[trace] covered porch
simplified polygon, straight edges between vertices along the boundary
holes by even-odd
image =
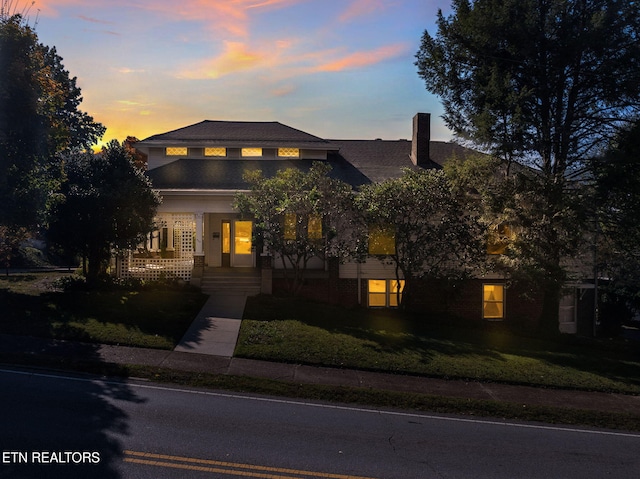
[[[160,213],[156,221],[157,229],[148,235],[147,241],[128,253],[118,258],[116,262],[116,272],[119,277],[152,280],[173,277],[197,284],[204,268],[247,269],[256,268],[257,262],[255,248],[253,244],[253,221],[240,218],[236,213],[186,212],[188,213]]]

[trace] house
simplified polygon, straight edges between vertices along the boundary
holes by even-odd
[[[148,175],[164,200],[158,211],[158,230],[150,235],[146,245],[118,262],[118,275],[156,279],[167,273],[197,284],[203,274],[218,269],[241,271],[252,269],[263,276],[262,291],[267,293],[278,289],[281,275],[278,267],[252,245],[253,223],[239,215],[232,206],[234,195],[250,188],[243,178],[244,171],[260,169],[267,178],[280,169],[297,168],[307,171],[315,161],[327,162],[332,166],[331,175],[356,187],[364,184],[401,176],[403,168],[441,168],[448,158],[468,155],[471,151],[458,144],[430,140],[430,114],[418,113],[413,119],[411,140],[327,140],[277,122],[206,121],[150,137],[135,144],[135,149],[148,156]],[[397,305],[395,268],[391,262],[373,258],[364,263],[319,261],[310,266],[313,270],[309,276],[306,294],[323,300],[374,307],[392,307]],[[511,291],[502,277],[494,275],[470,281],[458,289],[455,298],[435,284],[425,283],[421,295],[424,309],[433,313],[447,312],[474,319],[500,320],[512,317],[537,319],[538,309],[537,303],[522,301],[516,291]],[[579,304],[566,300],[565,306],[571,304],[573,308],[565,317],[575,318]]]

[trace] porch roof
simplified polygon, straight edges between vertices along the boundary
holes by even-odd
[[[212,161],[186,158],[180,159],[147,172],[155,189],[194,190],[247,190],[251,187],[243,178],[243,174],[247,171],[261,170],[265,177],[273,177],[280,170],[295,168],[306,172],[311,168],[312,164],[320,160],[273,160],[223,159]],[[369,182],[367,178],[351,164],[343,159],[328,162],[333,166],[329,176],[341,180],[354,186],[358,186]]]

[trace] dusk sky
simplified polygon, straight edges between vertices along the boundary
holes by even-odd
[[[108,128],[105,138],[122,140],[128,135],[143,138],[205,120],[277,121],[324,138],[343,139],[395,139],[411,137],[411,119],[417,111],[432,113],[432,139],[447,140],[452,137],[439,118],[442,111],[439,99],[427,93],[413,63],[425,28],[434,33],[437,9],[449,13],[451,0],[179,0],[37,0],[28,15],[32,26],[37,15],[37,32],[42,43],[57,48],[72,76],[76,76],[84,98],[81,108]]]

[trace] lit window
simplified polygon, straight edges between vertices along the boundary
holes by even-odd
[[[186,147],[167,147],[165,151],[166,156],[187,156],[188,154],[188,148]]]
[[[404,287],[404,280],[390,280],[389,297],[389,307],[399,307],[399,302],[397,301],[402,299],[402,294]]]
[[[299,216],[294,213],[285,213],[283,221],[283,235],[285,240],[296,240],[298,236],[297,231]],[[322,219],[320,215],[310,215],[307,224],[307,239],[322,239]]]
[[[500,224],[492,227],[489,231],[487,241],[487,254],[496,255],[504,254],[510,241],[514,239],[514,236],[509,226],[504,224]]]
[[[504,285],[498,284],[483,284],[483,319],[504,319]]]
[[[284,157],[299,158],[300,154],[299,149],[297,148],[278,148],[278,156],[280,157]]]
[[[391,228],[375,227],[371,227],[369,230],[369,242],[368,251],[370,255],[388,255],[395,254],[395,234]]]
[[[220,147],[209,147],[204,149],[204,154],[205,156],[216,157],[226,157],[227,155],[226,148]]]
[[[405,280],[368,280],[368,307],[398,307],[399,303],[402,299],[402,292],[404,288]]]
[[[308,222],[308,239],[322,239],[322,220],[321,216],[317,215],[310,215]]]
[[[244,157],[261,157],[262,155],[262,148],[242,148],[241,151],[241,156]]]
[[[297,215],[294,213],[286,213],[284,216],[284,226],[283,231],[285,240],[297,240]]]
[[[387,280],[368,280],[368,301],[369,307],[386,307],[387,303],[386,301],[387,293]]]

